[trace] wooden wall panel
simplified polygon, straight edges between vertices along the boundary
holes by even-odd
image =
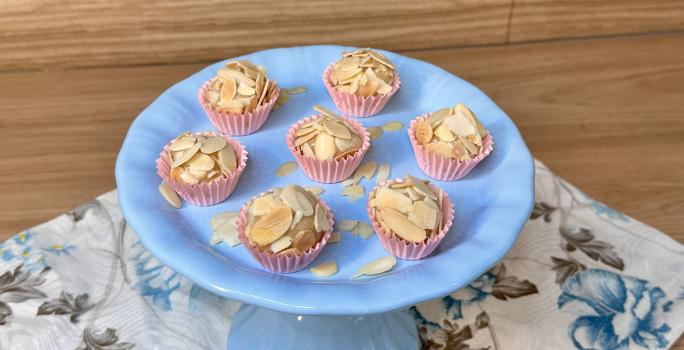
[[[684,30],[684,0],[657,0],[653,1],[635,0],[514,0],[514,8],[512,14],[509,42],[513,42],[598,36],[640,33],[679,31]]]
[[[511,0],[431,0],[427,1],[397,0],[387,2],[360,0],[320,0],[316,1],[294,0],[271,1],[267,0],[173,0],[70,0],[60,1],[38,0],[13,0],[4,2],[0,8],[0,71],[33,70],[49,70],[79,67],[173,64],[212,61],[270,47],[332,43],[380,47],[391,50],[405,50],[498,43],[505,42]]]

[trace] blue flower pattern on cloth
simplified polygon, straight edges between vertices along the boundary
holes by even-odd
[[[590,200],[590,204],[593,210],[599,215],[605,215],[612,219],[616,219],[624,222],[629,221],[628,217],[622,213],[616,210],[609,207],[602,203],[595,200]]]
[[[632,277],[619,275],[609,271],[598,269],[589,269],[573,275],[563,285],[558,300],[559,309],[574,303],[584,303],[592,309],[594,313],[580,316],[569,326],[569,335],[577,349],[627,349],[633,343],[645,348],[665,348],[669,342],[664,336],[670,329],[664,318],[664,313],[668,312],[671,302],[666,301],[666,295],[660,287],[651,287],[648,281]]]
[[[153,303],[158,306],[167,311],[172,309],[171,295],[181,287],[181,276],[176,272],[164,265],[150,254],[144,247],[140,241],[136,241],[131,248],[135,254],[132,255],[135,263],[135,271],[138,277],[137,286],[141,295],[152,298]]]
[[[27,230],[18,234],[11,239],[3,243],[0,243],[0,256],[4,262],[13,262],[20,261],[23,265],[24,269],[31,270],[37,270],[48,266],[43,253],[41,249],[34,249],[33,245],[33,241],[35,237],[33,232]]]

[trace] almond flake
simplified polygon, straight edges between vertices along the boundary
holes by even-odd
[[[220,97],[221,101],[223,101],[227,102],[233,100],[235,96],[237,88],[236,83],[236,82],[233,78],[228,77],[224,81],[220,91]]]
[[[351,279],[359,277],[363,275],[375,275],[383,273],[388,271],[392,269],[396,264],[396,258],[393,256],[388,256],[375,260],[365,265],[358,270],[357,274],[353,275]]]
[[[182,151],[190,148],[194,146],[196,142],[196,137],[186,134],[174,140],[169,146],[169,150],[174,152],[178,151]]]
[[[444,120],[444,124],[456,135],[465,137],[465,136],[474,134],[476,131],[475,127],[471,124],[465,116],[461,114],[453,115],[448,117]]]
[[[383,125],[382,128],[385,131],[395,131],[400,130],[405,126],[399,121],[392,121]]]
[[[173,167],[177,167],[185,163],[191,159],[199,150],[201,146],[201,143],[195,143],[192,147],[184,151],[183,152],[180,157],[179,157],[173,161],[172,166]]]
[[[427,236],[425,230],[417,226],[404,215],[394,209],[388,208],[382,208],[380,211],[380,216],[383,222],[387,225],[390,230],[406,241],[415,242],[417,243],[425,240]]]
[[[408,197],[402,193],[394,189],[389,188],[384,186],[379,189],[375,195],[376,202],[378,207],[385,208],[392,208],[398,210],[403,213],[408,213],[412,206],[412,200]]]
[[[302,212],[304,216],[314,215],[314,210],[309,200],[292,185],[287,185],[283,190],[280,195],[281,200],[291,208],[296,211]]]
[[[317,276],[322,277],[328,277],[334,275],[338,270],[337,263],[333,260],[318,264],[314,266],[309,269],[311,273]]]
[[[307,92],[307,88],[305,86],[301,86],[299,87],[291,88],[287,89],[290,95],[294,95],[303,93]]]
[[[286,162],[281,165],[277,168],[275,172],[276,176],[281,177],[283,177],[289,175],[297,169],[297,165],[295,162],[289,161],[291,162]]]
[[[334,121],[330,120],[324,120],[323,125],[326,131],[331,135],[338,138],[345,139],[351,139],[351,135],[350,131],[346,126]]]
[[[329,232],[332,228],[329,221],[327,217],[326,209],[321,205],[317,203],[315,210],[314,225],[317,232]]]
[[[411,183],[414,187],[416,191],[417,191],[424,196],[436,200],[436,196],[432,190],[430,188],[424,181],[413,176],[409,174],[405,175],[405,180]]]
[[[330,237],[327,242],[330,243],[336,243],[340,241],[341,240],[341,236],[339,232],[332,232],[331,236]]]
[[[358,236],[364,239],[365,240],[374,235],[375,233],[374,229],[366,222],[364,221],[359,221],[357,228]]]
[[[202,145],[200,149],[202,153],[206,154],[210,154],[218,151],[224,148],[227,144],[226,140],[222,137],[210,137],[202,141]]]
[[[412,208],[409,214],[408,219],[419,227],[425,230],[431,230],[435,227],[437,219],[437,210],[433,207],[429,205],[422,201],[415,201]]]
[[[321,187],[317,186],[310,186],[305,188],[306,190],[315,195],[319,195],[323,193],[324,191],[325,190]]]
[[[159,191],[162,196],[166,201],[168,203],[175,208],[180,208],[182,203],[179,197],[175,191],[167,184],[162,182],[159,186]]]
[[[348,187],[345,187],[341,194],[348,197],[348,202],[353,202],[364,196],[364,189],[362,186],[358,185],[352,185]]]
[[[452,146],[449,144],[440,142],[436,142],[434,143],[429,143],[424,147],[430,152],[432,152],[445,157],[450,158],[452,154]]]
[[[337,150],[336,148],[335,141],[333,137],[326,133],[319,133],[316,137],[314,144],[314,153],[317,159],[322,160],[326,160],[333,159]]]
[[[218,151],[218,164],[221,169],[227,173],[233,172],[237,167],[237,161],[235,153],[232,147],[228,144],[226,144],[225,147]]]
[[[262,247],[269,245],[286,233],[289,228],[293,218],[291,209],[286,206],[281,206],[281,207],[265,215],[253,225],[249,231],[249,239]]]
[[[341,183],[343,187],[347,187],[354,184],[356,182],[352,179],[347,179],[341,182]]]
[[[383,133],[383,128],[381,127],[371,127],[366,130],[370,133],[369,134],[371,139],[373,140],[377,139],[381,137]]]
[[[315,158],[315,155],[313,150],[309,144],[308,143],[304,143],[303,145],[302,143],[301,150],[303,155],[308,157]]]
[[[447,142],[452,142],[456,139],[452,133],[449,129],[445,124],[440,124],[434,131],[434,133],[440,141]]]
[[[297,138],[294,142],[294,146],[295,148],[305,144],[320,134],[320,131],[316,130],[314,130],[314,131]]]
[[[187,162],[191,170],[194,170],[206,172],[214,168],[215,164],[214,160],[209,156],[203,153],[197,153]],[[192,174],[196,176],[198,175]]]
[[[424,121],[420,121],[416,123],[414,130],[416,140],[421,144],[429,143],[432,139],[433,134],[433,130],[431,126],[428,122]]]
[[[316,238],[313,232],[309,230],[305,230],[297,233],[294,239],[293,243],[295,248],[302,251],[305,251],[313,247],[316,243]]]
[[[342,231],[345,231],[350,232],[356,228],[359,222],[358,220],[342,220],[338,225],[338,229]]]
[[[378,168],[376,179],[376,183],[379,183],[388,179],[390,175],[390,164],[388,163],[382,163]]]
[[[291,237],[287,236],[283,236],[275,241],[270,245],[270,250],[274,253],[278,253],[288,248],[292,245],[293,240]]]

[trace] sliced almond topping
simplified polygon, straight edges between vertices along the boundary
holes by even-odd
[[[352,156],[359,150],[355,148],[354,149],[350,149],[341,153],[336,156],[335,157],[336,160],[343,159],[349,156]]]
[[[303,136],[318,130],[312,125],[304,128],[299,128],[295,133],[296,136]]]
[[[315,210],[314,224],[317,232],[329,232],[332,228],[329,221],[327,217],[327,213],[324,207],[317,203]]]
[[[425,196],[432,199],[436,199],[436,195],[434,193],[430,188],[424,181],[413,176],[409,174],[408,173],[405,177],[406,181],[410,182],[414,187],[416,191],[417,191],[424,196]]]
[[[191,148],[196,142],[196,137],[189,135],[186,134],[174,140],[169,146],[169,150],[174,152],[178,151],[182,151]]]
[[[392,231],[404,240],[417,243],[425,240],[427,236],[425,230],[417,226],[404,215],[394,209],[388,208],[382,208],[380,211],[380,215],[382,220],[389,228]]]
[[[286,206],[281,206],[261,218],[253,225],[249,231],[249,239],[262,247],[267,246],[285,234],[289,228],[293,218],[291,209]]]
[[[424,144],[430,142],[432,139],[433,134],[433,130],[429,123],[424,121],[421,121],[415,124],[415,135],[416,139],[419,143]]]
[[[328,277],[334,275],[339,270],[335,261],[331,260],[314,266],[309,269],[311,273],[317,276],[322,277]]]
[[[297,233],[294,239],[294,247],[299,250],[305,251],[313,247],[316,243],[316,238],[313,232],[309,230],[304,230],[306,231],[301,231]]]
[[[445,124],[440,124],[434,131],[434,133],[440,141],[447,142],[452,142],[456,139],[452,133],[449,129]]]
[[[159,191],[162,196],[166,201],[168,203],[175,208],[180,208],[182,203],[179,197],[175,191],[167,184],[162,182],[159,186]]]
[[[456,135],[464,137],[476,133],[475,127],[471,124],[465,116],[461,114],[458,114],[447,117],[444,121],[444,124]]]
[[[433,207],[429,205],[422,201],[415,201],[412,208],[409,214],[408,219],[419,227],[425,230],[431,230],[435,227],[437,219],[437,210]]]
[[[224,80],[222,87],[221,86],[220,97],[221,101],[225,101],[227,102],[233,100],[235,96],[237,89],[236,82],[233,78],[229,77]]]
[[[270,250],[274,253],[278,253],[288,248],[292,245],[293,240],[291,237],[287,236],[283,236],[275,241],[270,245]]]
[[[315,154],[312,148],[311,147],[308,143],[304,143],[301,147],[301,152],[302,150],[303,155],[308,157],[315,158]]]
[[[180,176],[184,171],[184,169],[180,167],[175,167],[170,170],[170,178],[176,181],[182,181]]]
[[[412,200],[408,197],[402,193],[390,188],[386,187],[381,187],[377,192],[375,196],[376,202],[379,207],[392,208],[398,210],[403,213],[408,213],[412,206]]]
[[[227,173],[233,172],[237,167],[237,161],[235,153],[233,149],[230,145],[226,144],[226,146],[218,151],[218,163],[220,168]]]
[[[180,174],[181,181],[191,185],[195,185],[195,184],[199,183],[199,179],[191,174],[188,170],[184,171]]]
[[[450,158],[452,154],[452,147],[450,144],[446,143],[438,142],[434,142],[436,143],[429,143],[425,145],[425,148],[430,152],[432,152],[448,158]]]
[[[294,185],[287,185],[283,190],[280,195],[281,200],[291,208],[296,211],[302,212],[304,216],[314,215],[314,210],[311,204],[307,198],[300,192],[296,189]]]
[[[211,219],[212,235],[210,240],[211,244],[217,244],[223,242],[225,242],[233,247],[241,243],[238,237],[237,226],[237,220],[239,215],[239,211],[232,211],[217,214]]]
[[[341,119],[339,115],[336,114],[324,107],[320,105],[315,105],[314,104],[313,109],[323,115],[336,119]]]
[[[213,159],[209,156],[203,153],[196,153],[188,162],[189,167],[190,165],[191,170],[203,171],[205,172],[209,171],[214,168],[215,163]]]
[[[298,147],[310,141],[316,137],[320,134],[320,131],[316,130],[312,131],[314,132],[309,133],[297,138],[294,142],[294,147]]]
[[[222,137],[209,137],[202,142],[201,151],[206,154],[210,154],[218,151],[222,149],[226,146],[226,140]]]
[[[340,123],[330,120],[323,121],[323,125],[328,133],[333,136],[338,138],[345,139],[351,139],[351,134],[348,128]]]
[[[333,137],[326,133],[319,133],[316,137],[314,145],[314,152],[317,159],[322,160],[326,160],[335,158],[336,148],[335,141]]]
[[[428,115],[427,120],[426,120],[433,128],[440,124],[444,119],[445,118],[451,114],[451,108],[445,108],[436,111]]]
[[[185,163],[191,159],[199,150],[201,146],[201,143],[195,143],[192,147],[184,151],[183,152],[178,158],[173,161],[172,166],[173,167],[177,167]]]

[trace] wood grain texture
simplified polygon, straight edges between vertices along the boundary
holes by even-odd
[[[663,231],[684,244],[684,97],[684,35],[657,36],[607,39],[414,52],[409,55],[432,62],[474,83],[484,90],[514,119],[534,154],[558,174],[576,185],[590,196]],[[4,172],[0,177],[0,213],[0,241],[19,231],[64,212],[114,187],[113,168],[116,154],[131,120],[164,89],[206,64],[155,67],[105,68],[43,73],[0,73],[0,163]],[[684,350],[684,341],[680,340],[673,350]]]
[[[680,0],[660,0],[656,1],[626,0],[514,0],[514,6],[511,17],[511,26],[508,38],[510,42],[557,39],[654,32],[684,31],[684,2]]]
[[[381,47],[391,50],[420,49],[464,45],[476,45],[505,42],[511,0],[438,0],[422,1],[400,0],[385,2],[354,0],[347,1],[325,0],[310,2],[294,0],[273,1],[209,0],[205,1],[183,0],[172,1],[100,0],[76,0],[55,2],[35,0],[6,1],[0,9],[0,71],[33,70],[52,70],[79,67],[119,66],[208,62],[273,47],[329,43]]]

